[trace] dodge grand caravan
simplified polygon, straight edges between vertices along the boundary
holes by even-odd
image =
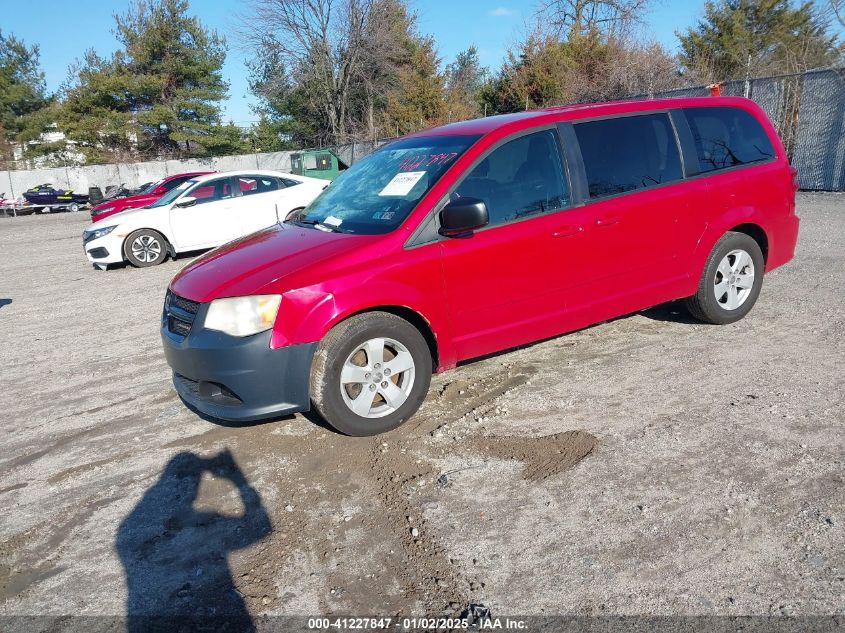
[[[799,225],[794,206],[795,178],[774,128],[759,107],[746,99],[709,97],[584,105],[523,112],[446,125],[396,140],[346,170],[293,223],[277,225],[228,244],[192,262],[172,280],[165,301],[160,334],[178,393],[188,405],[214,418],[252,420],[313,408],[339,431],[353,435],[373,435],[398,426],[416,411],[426,395],[432,373],[455,367],[458,362],[557,335],[682,297],[695,317],[710,324],[731,324],[748,314],[760,293],[764,273],[792,259]]]

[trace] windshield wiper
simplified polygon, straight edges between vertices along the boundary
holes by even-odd
[[[333,225],[328,225],[323,223],[316,220],[296,220],[294,224],[313,226],[319,229],[325,230],[338,233],[344,232],[338,227]]]

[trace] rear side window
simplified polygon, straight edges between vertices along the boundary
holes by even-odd
[[[681,162],[678,147],[668,115],[661,113],[606,119],[576,123],[574,127],[584,162],[590,199],[594,199],[652,187],[680,180],[682,176]]]
[[[694,139],[701,172],[710,172],[722,169],[769,160],[775,156],[775,151],[767,134],[757,119],[750,113],[737,108],[723,107],[684,108]]]
[[[238,178],[240,188],[242,195],[246,196],[274,191],[280,188],[278,179],[267,176],[243,176]]]
[[[471,197],[483,200],[487,207],[491,226],[565,207],[569,205],[569,196],[564,177],[555,131],[545,130],[509,141],[495,150],[478,164],[461,183],[454,193],[461,197]]]

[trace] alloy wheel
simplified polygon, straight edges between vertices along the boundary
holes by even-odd
[[[724,310],[736,310],[747,300],[754,286],[755,275],[754,264],[751,257],[745,250],[735,249],[726,254],[719,264],[714,279],[713,292],[718,303]]]
[[[150,263],[156,261],[161,255],[162,251],[162,247],[158,239],[150,235],[140,235],[131,243],[131,250],[134,257],[139,261],[143,263]]]
[[[390,338],[373,338],[356,347],[349,355],[343,365],[340,376],[340,390],[343,401],[352,412],[359,416],[367,418],[380,418],[392,413],[402,406],[411,393],[415,375],[415,366],[413,357],[409,351],[402,343]]]

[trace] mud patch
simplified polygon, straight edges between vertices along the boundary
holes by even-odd
[[[588,432],[576,430],[535,438],[510,437],[496,438],[481,438],[470,443],[471,448],[489,457],[512,460],[518,460],[524,462],[523,478],[530,481],[540,481],[561,473],[577,464],[594,450],[598,443],[598,439]]]
[[[26,570],[16,571],[5,565],[0,565],[0,603],[4,602],[8,599],[24,592],[31,586],[44,581],[60,573],[67,568],[63,566],[55,566],[52,562],[47,562],[43,564]]]

